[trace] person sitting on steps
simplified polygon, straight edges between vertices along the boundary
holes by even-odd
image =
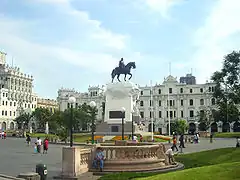
[[[99,164],[101,173],[103,171],[104,161],[104,155],[103,151],[101,147],[97,147],[96,152],[96,157],[94,159],[93,164],[93,168],[97,168],[96,169],[98,168],[98,162]]]

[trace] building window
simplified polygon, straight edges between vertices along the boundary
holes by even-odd
[[[2,117],[4,115],[4,111],[2,109]]]
[[[211,92],[211,87],[209,87],[209,92]]]
[[[5,97],[5,93],[3,93],[3,97]]]
[[[150,111],[150,118],[154,118],[154,112]]]
[[[8,101],[6,101],[5,103],[6,107],[8,105]]]
[[[168,111],[166,111],[166,115],[168,119]]]
[[[200,110],[200,120],[203,120],[204,116],[204,110]]]
[[[5,116],[7,116],[7,111],[5,111]]]
[[[70,108],[70,103],[68,103],[67,106],[67,108]]]
[[[203,88],[200,88],[200,92],[203,93]]]
[[[216,103],[214,98],[212,98],[211,101],[212,105],[215,105]]]
[[[16,113],[15,112],[14,110],[14,117]]]
[[[153,101],[151,100],[149,102],[151,107],[152,105],[153,107]]]
[[[174,117],[176,117],[176,111],[174,111]]]
[[[140,112],[141,119],[142,118],[144,118],[144,112]]]
[[[190,89],[190,93],[194,92],[192,91],[194,90]]]
[[[161,106],[161,100],[159,100],[159,106]]]
[[[154,94],[152,92],[154,91],[150,90],[150,95]]]
[[[182,110],[181,112],[181,118],[185,117],[184,116],[184,114]]]
[[[200,105],[204,105],[204,99],[200,99]]]
[[[173,111],[170,111],[170,118],[173,118]]]
[[[182,107],[184,102],[182,98],[181,100],[181,105]]]
[[[191,110],[188,112],[190,113],[190,117],[194,117],[194,112],[195,111]]]
[[[144,106],[144,102],[142,101],[140,101],[140,106]]]
[[[162,118],[162,113],[163,112],[159,111],[159,118]]]
[[[161,94],[161,89],[159,89],[158,92],[158,94]]]
[[[14,102],[14,106],[16,106],[16,102]]]
[[[175,103],[174,100],[170,100],[169,104],[170,102],[170,106],[174,106]]]
[[[192,106],[193,106],[193,99],[190,99],[189,101],[189,105]]]
[[[6,93],[6,97],[8,97],[8,93]]]
[[[173,93],[172,92],[172,88],[169,88],[169,94]]]
[[[143,95],[143,91],[141,91],[141,95]]]
[[[213,86],[211,89],[213,93],[215,89],[215,88]]]
[[[28,104],[28,108],[30,108],[30,104]]]
[[[78,103],[75,103],[75,107],[78,108]]]
[[[10,116],[12,116],[12,111],[10,111]]]
[[[10,102],[10,106],[12,106],[12,102]]]
[[[32,108],[34,108],[34,105],[32,103]]]
[[[183,93],[183,88],[180,88],[180,93]]]
[[[3,100],[2,103],[3,106],[5,104]]]
[[[26,109],[27,105],[25,102],[25,107]]]

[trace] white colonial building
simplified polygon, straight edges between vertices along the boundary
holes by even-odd
[[[145,124],[146,131],[151,131],[151,122],[153,119],[154,127],[154,131],[158,131],[164,134],[168,133],[169,119],[171,123],[172,121],[180,119],[184,119],[188,122],[189,126],[189,131],[198,131],[204,125],[199,123],[200,114],[207,110],[216,108],[215,103],[215,99],[211,96],[215,89],[215,84],[211,82],[207,82],[204,84],[196,84],[195,80],[190,83],[178,82],[176,78],[171,75],[164,79],[163,84],[157,84],[152,87],[148,86],[143,87],[139,86],[141,90],[138,105],[141,118],[140,117],[141,122]],[[90,103],[91,101],[95,101],[99,110],[98,113],[98,119],[102,121],[103,117],[102,111],[103,113],[102,107],[105,107],[104,86],[98,86],[94,87],[89,87],[88,92],[82,93],[76,92],[75,90],[65,89],[61,88],[58,92],[58,98],[60,109],[62,111],[69,107],[68,100],[69,96],[74,96],[77,100],[76,105],[84,103]],[[209,131],[216,132],[227,131],[231,131],[233,128],[229,128],[235,124],[231,124],[212,123]],[[153,91],[151,96],[151,87]]]
[[[25,110],[23,111],[30,112],[32,111],[36,108],[37,104],[37,95],[33,93],[33,77],[29,75],[27,75],[21,72],[19,68],[15,67],[10,67],[10,66],[6,64],[6,53],[4,53],[0,51],[0,126],[1,130],[12,129],[13,129],[17,128],[15,123],[13,120],[19,115],[20,111]]]

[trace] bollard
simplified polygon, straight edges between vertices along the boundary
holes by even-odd
[[[44,164],[37,164],[36,167],[36,174],[37,172],[40,176],[40,180],[47,180],[47,166]]]

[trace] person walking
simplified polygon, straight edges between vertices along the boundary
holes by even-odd
[[[184,135],[182,133],[179,139],[179,143],[180,142],[179,148],[185,148],[184,141]]]
[[[40,153],[41,153],[42,139],[41,141],[40,137],[37,137],[36,146],[37,144],[37,152]]]
[[[47,154],[49,141],[48,142],[48,138],[45,138],[43,144],[43,154]]]
[[[173,152],[175,148],[177,152],[178,151],[177,144],[177,139],[175,135],[173,138],[173,143],[172,148]]]

